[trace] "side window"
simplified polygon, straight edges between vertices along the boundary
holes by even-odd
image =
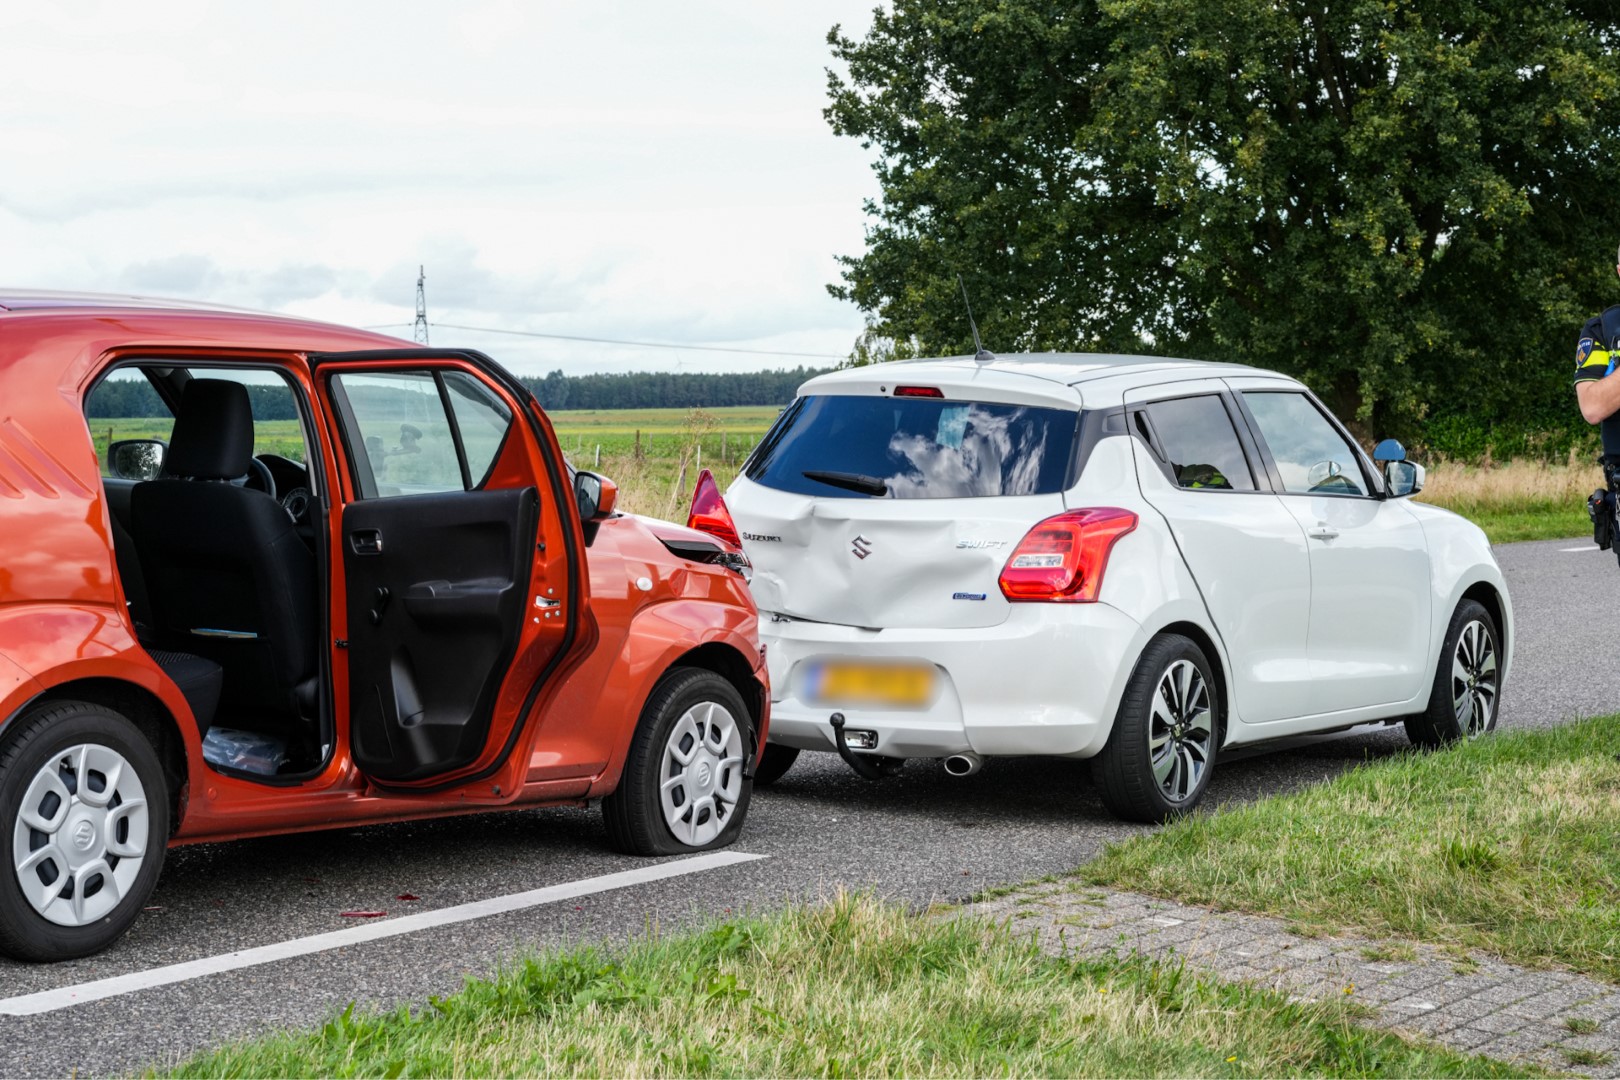
[[[457,372],[403,372],[339,374],[332,378],[334,392],[347,406],[344,420],[362,498],[392,497],[476,489],[487,477],[510,425],[510,413],[502,402],[476,380]]]
[[[1201,395],[1150,403],[1146,408],[1162,452],[1168,457],[1172,472],[1180,486],[1187,489],[1255,491],[1256,485],[1226,407],[1218,395]]]
[[[506,404],[481,383],[464,373],[451,371],[444,374],[444,381],[467,461],[468,473],[474,488],[480,487],[492,468],[511,424],[512,416]]]
[[[1277,465],[1285,490],[1292,493],[1368,495],[1357,453],[1306,395],[1294,392],[1251,391],[1244,393],[1244,398]]]

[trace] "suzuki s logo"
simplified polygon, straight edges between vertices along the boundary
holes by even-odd
[[[96,837],[95,827],[88,821],[82,820],[77,823],[71,835],[74,846],[81,852],[88,851],[92,846]]]
[[[853,554],[858,558],[863,560],[871,554],[872,550],[872,546],[871,542],[861,535],[857,535],[853,540],[851,549]]]

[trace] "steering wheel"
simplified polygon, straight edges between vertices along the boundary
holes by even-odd
[[[249,459],[250,469],[244,481],[244,486],[256,487],[263,491],[273,499],[277,498],[277,490],[273,475],[266,465],[256,457]]]

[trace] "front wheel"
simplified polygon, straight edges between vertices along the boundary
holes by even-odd
[[[1460,740],[1476,738],[1495,729],[1500,687],[1500,647],[1496,621],[1480,603],[1465,599],[1455,611],[1440,653],[1428,707],[1424,712],[1406,718],[1405,726],[1410,740],[1419,747],[1434,748]]]
[[[164,860],[169,830],[169,800],[161,765],[150,742],[126,717],[101,706],[77,701],[44,705],[19,719],[0,752],[0,822],[9,822],[9,870],[0,870],[0,953],[23,961],[52,962],[90,955],[108,947],[129,929],[155,886]]]
[[[1158,824],[1192,810],[1203,797],[1216,761],[1220,703],[1209,662],[1196,643],[1178,634],[1164,634],[1150,641],[1129,680],[1105,748],[1093,761],[1093,774],[1106,807],[1120,819]]]
[[[717,848],[731,844],[740,832],[751,796],[752,781],[744,776],[744,763],[753,746],[750,716],[737,690],[719,674],[701,669],[675,668],[658,683],[642,712],[618,788],[601,802],[610,843],[618,851],[639,855],[670,855]]]

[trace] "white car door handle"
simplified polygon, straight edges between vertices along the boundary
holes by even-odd
[[[1326,541],[1334,539],[1340,535],[1338,531],[1331,526],[1324,522],[1320,522],[1307,533],[1311,538]]]

